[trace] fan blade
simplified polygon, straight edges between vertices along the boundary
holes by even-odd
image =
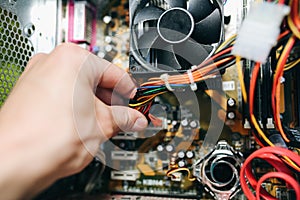
[[[204,45],[202,45],[190,39],[183,43],[174,46],[174,54],[175,52],[176,56],[179,56],[193,65],[198,65],[201,63],[208,57],[209,53],[206,49],[209,49]]]
[[[136,15],[134,19],[134,20],[133,24],[135,25],[139,23],[151,20],[158,20],[160,16],[164,11],[163,9],[153,6],[148,6],[139,11]]]
[[[215,9],[208,17],[197,23],[196,23],[192,37],[200,43],[203,44],[210,44],[218,42],[220,38],[221,30],[221,15],[218,9]]]
[[[213,11],[214,7],[211,3],[210,0],[190,0],[189,2],[189,6],[188,11],[193,15],[195,22],[198,22],[206,17]]]
[[[160,39],[158,39],[152,47],[152,49],[154,49],[156,53],[156,56],[159,69],[168,70],[172,71],[181,69],[181,67],[174,53],[173,46],[165,42]]]
[[[187,4],[186,0],[165,0],[168,4],[170,7],[170,8],[179,7],[187,9],[185,8],[187,8]]]
[[[149,53],[150,49],[157,39],[158,37],[158,33],[156,28],[154,28],[144,33],[138,40],[138,49],[143,57],[146,58]]]

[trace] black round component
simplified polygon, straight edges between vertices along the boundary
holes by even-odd
[[[175,148],[172,144],[168,144],[165,148],[167,152],[171,153],[172,152],[176,149]]]
[[[192,120],[189,125],[191,125],[189,126],[193,129],[195,129],[199,127],[199,121],[197,120]]]
[[[194,28],[194,20],[191,14],[186,10],[182,8],[173,8],[164,12],[159,19],[158,24],[158,32],[161,38],[167,42],[170,43],[179,43],[183,42],[189,38],[193,32]]]
[[[233,107],[237,104],[236,103],[235,99],[231,98],[230,97],[227,101],[227,106],[229,107]]]
[[[185,157],[185,152],[182,150],[180,150],[177,154],[178,158],[182,159],[183,158]]]
[[[158,145],[157,147],[157,151],[160,152],[162,152],[164,149],[163,145]]]
[[[231,120],[233,120],[237,117],[236,116],[235,112],[231,111],[227,113],[227,118]]]
[[[190,150],[186,152],[186,157],[190,159],[194,157],[194,152]]]
[[[181,121],[181,125],[184,127],[188,126],[188,122],[189,123],[187,119],[186,118]]]
[[[185,160],[182,160],[178,161],[178,167],[180,167],[181,168],[186,166],[186,161]]]
[[[212,176],[215,181],[222,184],[226,184],[230,182],[233,179],[234,173],[229,163],[225,162],[220,162],[218,163],[212,167]]]

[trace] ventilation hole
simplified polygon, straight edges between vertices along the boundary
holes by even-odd
[[[27,63],[29,59],[29,55],[33,55],[34,49],[28,39],[23,36],[23,30],[19,21],[17,15],[2,8],[0,8],[0,70],[0,94],[1,92],[0,101],[0,108],[13,87],[18,78],[24,70]],[[29,27],[31,35],[35,31],[35,27],[33,25]],[[10,0],[13,5],[17,0]]]

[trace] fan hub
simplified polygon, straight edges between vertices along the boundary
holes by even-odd
[[[190,37],[194,30],[194,20],[192,15],[186,10],[182,8],[177,7],[168,10],[163,13],[160,17],[158,21],[158,27],[157,25],[158,32],[161,38],[167,42],[173,44],[181,43],[185,41]]]

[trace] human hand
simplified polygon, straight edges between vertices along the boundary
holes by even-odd
[[[115,106],[110,104],[121,100],[120,96],[128,97],[133,95],[135,86],[129,75],[119,68],[114,66],[110,63],[95,56],[77,46],[70,44],[62,44],[49,54],[39,54],[33,57],[0,111],[0,153],[3,163],[0,172],[0,196],[6,199],[17,199],[21,197],[30,197],[59,178],[73,174],[80,171],[90,162],[97,151],[100,144],[112,136],[120,130],[137,131],[144,129],[147,125],[147,121],[143,115],[137,111],[123,106]]]

